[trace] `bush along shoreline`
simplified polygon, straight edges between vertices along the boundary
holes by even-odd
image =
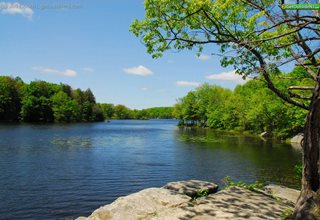
[[[294,136],[303,131],[307,111],[285,103],[271,91],[266,87],[266,83],[261,77],[257,77],[248,81],[242,85],[238,85],[233,91],[214,85],[204,84],[193,91],[191,91],[184,97],[179,99],[174,108],[173,114],[175,118],[179,119],[179,126],[206,127],[218,130],[235,131],[244,132],[258,135],[264,132],[269,137],[273,137],[285,140]],[[272,76],[276,84],[284,90],[292,85],[302,85],[307,86],[313,84],[312,80],[304,70],[300,67],[296,67],[291,73],[276,73]],[[305,95],[306,91],[301,91],[301,95]]]

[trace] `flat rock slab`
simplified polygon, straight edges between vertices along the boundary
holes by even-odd
[[[242,220],[247,219],[256,220],[279,219],[284,210],[290,208],[294,208],[292,204],[272,197],[263,193],[255,192],[236,187],[232,187],[218,192],[205,197],[199,198],[195,200],[191,200],[190,196],[185,195],[186,189],[180,191],[181,187],[176,187],[188,183],[188,188],[190,181],[181,181],[185,183],[178,182],[169,184],[162,188],[149,188],[125,197],[120,197],[112,203],[102,207],[93,212],[88,218],[81,217],[77,220],[190,220]],[[195,186],[194,191],[204,188]],[[197,186],[201,181],[195,181]]]
[[[265,191],[274,197],[286,200],[294,204],[296,203],[298,198],[300,194],[300,191],[282,186],[276,185],[268,185],[265,187]]]
[[[218,190],[218,185],[215,184],[210,182],[195,180],[191,180],[187,181],[183,181],[173,182],[169,183],[163,187],[162,188],[166,189],[182,194],[186,195],[192,198],[196,197],[199,191],[206,191],[208,195],[209,194],[212,194],[217,192]]]
[[[196,200],[196,201],[183,204],[177,207],[159,212],[153,216],[149,216],[143,219],[162,220],[202,220],[242,220],[247,219],[256,220],[279,219],[284,210],[288,208],[293,208],[293,206],[284,203],[266,195],[240,188],[234,187],[224,190],[217,193]]]
[[[178,194],[167,189],[159,188],[149,188],[139,192],[123,197],[119,198],[112,203],[108,205],[102,207],[96,210],[87,218],[81,217],[77,220],[112,220],[132,220],[143,219],[149,216],[153,217],[152,216],[156,213],[162,210],[171,208],[176,207],[182,204],[190,201],[190,197],[186,196],[187,195]]]

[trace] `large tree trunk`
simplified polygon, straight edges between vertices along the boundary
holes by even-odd
[[[320,190],[319,181],[320,183],[319,174],[319,164],[320,132],[320,108],[319,89],[316,89],[310,106],[310,110],[308,114],[305,126],[304,135],[304,139],[302,144],[303,156],[303,165],[302,188],[301,193],[296,205],[293,217],[293,219],[300,220],[319,219],[320,211]]]

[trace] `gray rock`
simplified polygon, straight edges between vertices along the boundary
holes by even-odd
[[[175,193],[167,189],[159,188],[149,188],[133,194],[129,195],[125,197],[121,197],[116,200],[112,203],[108,205],[102,207],[96,210],[87,218],[78,218],[78,220],[117,220],[130,220],[143,219],[149,216],[154,216],[158,212],[162,210],[167,209],[178,206],[191,200],[189,197],[185,195]]]
[[[163,210],[155,215],[143,219],[162,220],[170,219],[175,220],[181,219],[202,220],[241,220],[248,219],[255,220],[278,219],[285,209],[294,207],[292,205],[284,203],[264,194],[259,193],[236,187],[232,187],[228,189],[220,191],[217,193],[198,199],[194,202],[189,202],[173,208]]]
[[[177,193],[186,195],[192,198],[196,196],[199,191],[203,191],[203,190],[207,191],[208,194],[216,193],[218,190],[218,185],[215,184],[210,182],[195,180],[190,180],[188,181],[183,181],[173,182],[169,183],[163,187],[161,188],[167,189],[173,191]]]
[[[299,143],[291,143],[291,147],[295,150],[301,152],[302,150],[302,145]]]
[[[300,191],[298,190],[293,189],[282,186],[276,185],[268,185],[265,187],[265,191],[274,197],[277,198],[283,199],[288,201],[294,204],[295,204],[300,194]]]
[[[102,207],[93,212],[88,218],[81,217],[77,220],[136,220],[140,219],[147,220],[177,220],[181,219],[202,220],[206,220],[210,219],[217,220],[239,220],[250,219],[255,220],[278,219],[285,209],[293,207],[292,203],[284,202],[264,193],[254,192],[244,189],[236,187],[232,187],[228,189],[220,191],[214,194],[191,201],[189,196],[184,195],[185,192],[193,192],[206,187],[209,189],[213,187],[210,182],[194,181],[182,181],[168,184],[162,188],[149,188],[125,197],[121,197],[112,203]],[[269,193],[279,198],[285,195],[285,198],[293,201],[295,198],[288,198],[288,194],[293,195],[291,189],[275,186],[268,186]],[[193,188],[191,183],[197,184]]]
[[[202,220],[232,220],[236,219],[239,220],[250,219],[255,220],[278,219],[285,209],[294,207],[271,197],[263,194],[235,187],[223,190],[215,194],[200,198],[195,201],[191,202],[189,197],[179,194],[172,193],[170,190],[153,188],[144,190],[140,192],[118,199],[113,203],[103,207],[93,212],[87,219],[90,220],[136,220],[140,219],[149,220],[177,220],[181,219]],[[77,220],[85,220],[86,218],[81,217]]]
[[[292,143],[294,143],[301,144],[303,139],[303,133],[300,133],[298,134],[289,141]]]
[[[259,136],[262,138],[268,138],[270,136],[268,132],[262,132]]]

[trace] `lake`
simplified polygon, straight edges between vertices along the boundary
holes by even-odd
[[[300,162],[301,155],[299,151],[287,144],[261,140],[257,138],[238,135],[233,135],[223,132],[215,132],[209,129],[177,128],[177,120],[121,121],[115,120],[108,123],[100,123],[35,125],[31,124],[0,125],[0,167],[1,171],[0,186],[0,219],[72,219],[79,216],[86,216],[99,207],[113,201],[118,197],[135,192],[147,187],[157,187],[162,186],[171,181],[195,179],[211,181],[219,184],[225,176],[230,176],[235,180],[247,182],[261,181],[282,184],[293,187],[298,187],[300,182],[295,176],[294,165]]]

